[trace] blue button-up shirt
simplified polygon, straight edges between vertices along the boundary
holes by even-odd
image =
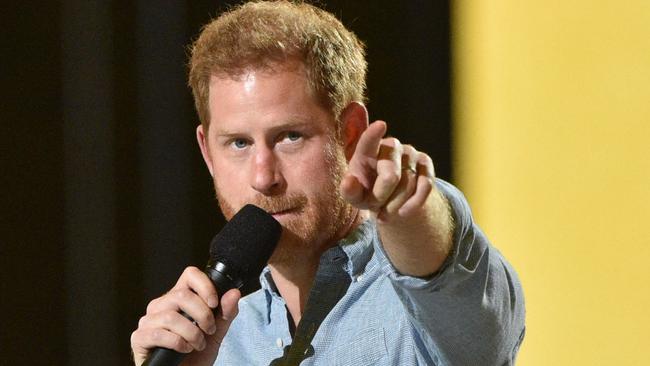
[[[405,365],[512,365],[524,334],[524,306],[522,289],[516,273],[473,222],[469,208],[462,194],[448,183],[437,179],[436,185],[449,201],[454,220],[454,247],[440,271],[430,278],[417,278],[398,274],[383,250],[374,221],[366,221],[347,237],[322,255],[312,290],[300,323],[293,338],[290,332],[290,322],[285,302],[275,286],[268,268],[260,275],[262,289],[240,300],[239,312],[222,343],[215,365]],[[301,354],[296,359],[296,349]]]

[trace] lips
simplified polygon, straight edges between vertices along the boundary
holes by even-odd
[[[298,194],[291,194],[284,196],[272,196],[274,197],[260,196],[256,197],[249,202],[263,209],[273,216],[278,217],[288,214],[293,214],[302,212],[307,205],[308,200],[304,195]]]
[[[293,208],[289,208],[291,209],[276,210],[273,212],[269,212],[271,215],[276,216],[280,216],[291,213],[292,212],[296,210]]]
[[[277,210],[270,210],[269,213],[273,216],[277,218],[285,216],[291,214],[296,214],[301,212],[302,211],[302,207],[294,207],[292,208],[283,209]]]

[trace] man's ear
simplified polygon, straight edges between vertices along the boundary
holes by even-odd
[[[211,176],[213,176],[213,169],[212,160],[209,151],[207,135],[207,131],[204,131],[202,124],[199,124],[196,130],[196,136],[201,152],[202,156]]]
[[[358,142],[363,132],[367,129],[369,122],[367,109],[361,102],[351,102],[343,111],[341,114],[342,128],[342,138],[344,142],[344,146],[346,158],[349,161],[352,157],[355,151]]]

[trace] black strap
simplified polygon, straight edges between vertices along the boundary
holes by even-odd
[[[292,344],[285,347],[283,356],[272,361],[270,366],[297,366],[304,360],[314,355],[314,349],[311,343],[321,323],[347,291],[351,282],[350,276],[341,265],[336,271],[318,271],[311,290],[309,296],[305,311],[299,323],[293,338]],[[343,263],[345,258],[341,258],[336,262]]]

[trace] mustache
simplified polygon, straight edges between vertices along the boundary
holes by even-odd
[[[271,214],[289,210],[297,210],[299,211],[306,206],[308,199],[304,194],[295,193],[290,195],[280,196],[263,196],[261,195],[254,197],[250,203],[259,207]]]

